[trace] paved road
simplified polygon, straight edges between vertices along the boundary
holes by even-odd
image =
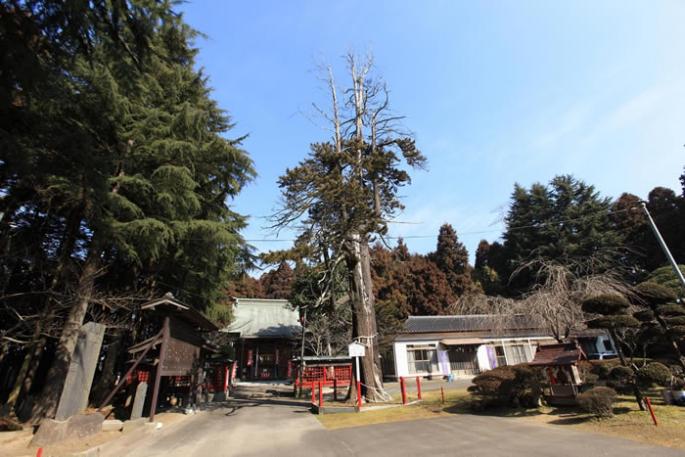
[[[685,456],[685,452],[672,449],[642,445],[630,441],[563,428],[536,424],[518,419],[463,415],[435,419],[377,425],[329,431],[322,428],[316,419],[303,407],[287,401],[246,401],[231,401],[211,411],[204,412],[146,436],[138,442],[126,442],[125,437],[109,446],[100,456],[163,457],[296,457],[311,456],[334,457],[366,456],[381,457],[414,457],[423,455],[473,457],[530,457],[545,456],[566,457],[592,456],[623,457],[627,455],[656,457]]]

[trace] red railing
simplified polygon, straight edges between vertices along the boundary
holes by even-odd
[[[297,375],[297,370],[295,370],[295,385],[299,386],[301,382],[305,387],[309,387],[314,383],[318,384],[320,382],[325,386],[341,386],[350,384],[352,377],[352,365],[330,365],[328,366],[311,366],[305,367],[301,380]]]

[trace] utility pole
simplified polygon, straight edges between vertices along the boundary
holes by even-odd
[[[682,273],[658,229],[647,208],[646,204],[642,201],[642,208],[648,219],[651,228],[660,245],[662,250],[666,256],[670,263],[675,273],[685,290],[685,278]]]

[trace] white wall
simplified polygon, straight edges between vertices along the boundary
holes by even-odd
[[[480,345],[477,349],[476,356],[477,354],[477,359],[479,370],[483,371],[491,369],[490,362],[488,357],[487,348],[488,345]]]

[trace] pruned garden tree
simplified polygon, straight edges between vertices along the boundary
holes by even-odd
[[[662,336],[667,340],[675,359],[685,374],[685,359],[681,347],[685,341],[685,307],[682,303],[677,301],[678,296],[669,288],[654,282],[648,281],[640,284],[635,288],[640,299],[639,303],[646,308],[634,314],[653,334],[653,328],[658,327]],[[649,325],[655,323],[657,325]]]
[[[372,59],[361,60],[350,54],[347,58],[349,87],[340,92],[336,84],[332,69],[328,68],[327,84],[330,91],[331,109],[319,110],[330,123],[333,137],[312,145],[309,155],[295,167],[287,170],[279,180],[283,198],[282,208],[274,215],[274,227],[296,226],[300,231],[302,241],[319,247],[322,239],[332,266],[343,261],[348,276],[350,301],[353,312],[353,337],[366,345],[366,353],[362,366],[366,396],[369,401],[376,401],[387,397],[383,388],[378,343],[378,331],[375,313],[369,244],[374,237],[387,233],[387,224],[402,207],[397,190],[411,181],[406,168],[422,167],[426,161],[411,136],[397,127],[401,117],[392,114],[389,103],[388,90],[381,80],[372,77]]]
[[[629,313],[631,305],[626,297],[617,293],[592,294],[582,301],[582,310],[586,313],[597,316],[587,322],[589,328],[606,329],[612,337],[622,366],[628,368],[633,371],[633,378],[629,381],[640,409],[644,411],[643,397],[637,384],[638,368],[635,364],[628,364],[623,348],[629,346],[627,339],[631,337],[631,330],[639,328],[640,322]]]

